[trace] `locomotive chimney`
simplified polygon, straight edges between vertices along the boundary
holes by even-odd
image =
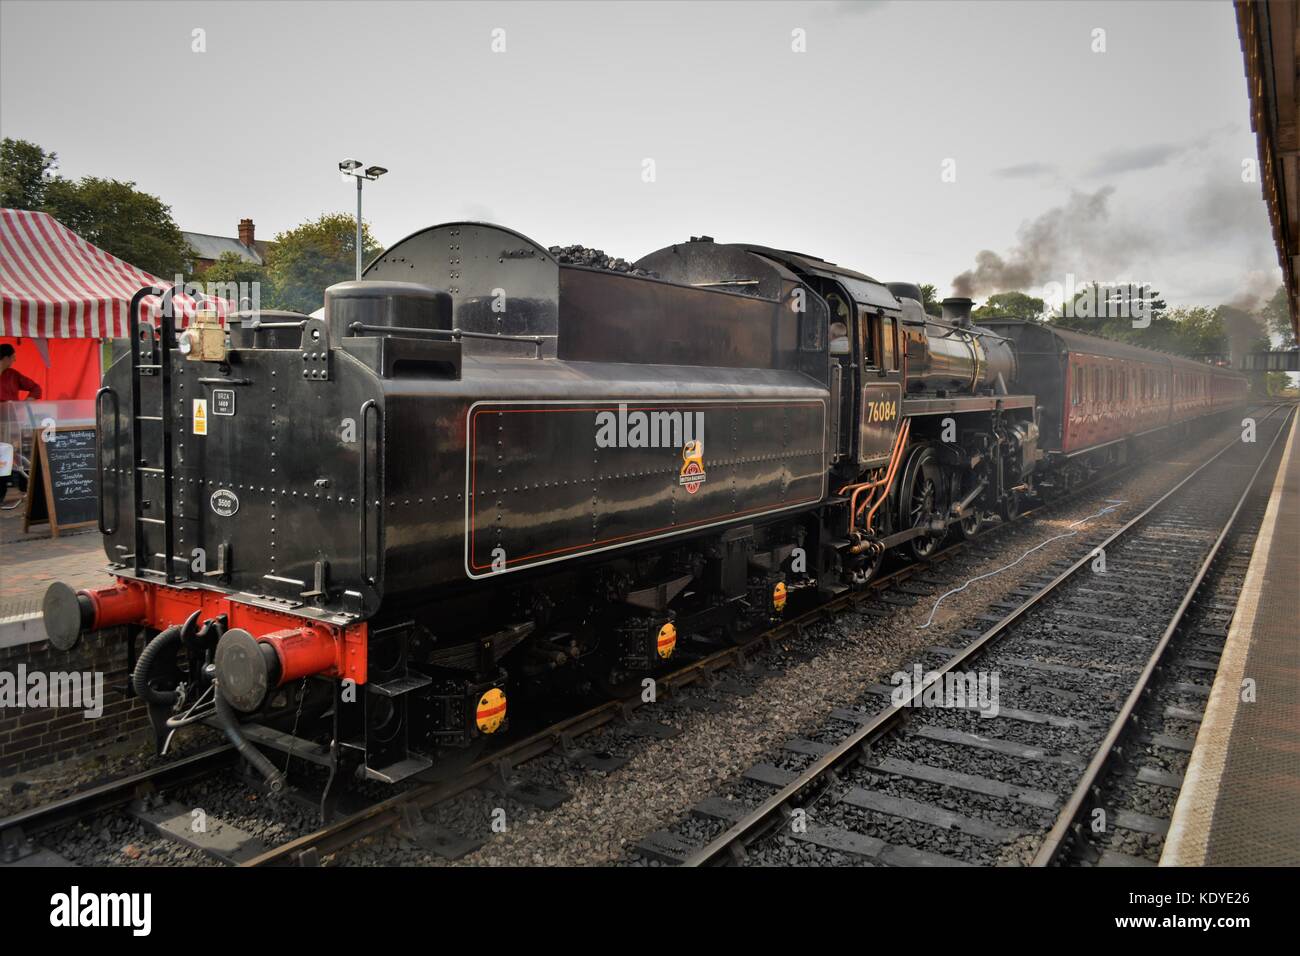
[[[973,299],[966,297],[949,297],[942,300],[942,316],[943,320],[959,327],[968,328],[972,323],[972,315]]]
[[[238,238],[240,243],[251,248],[254,244],[254,221],[248,218],[240,220],[238,226]]]

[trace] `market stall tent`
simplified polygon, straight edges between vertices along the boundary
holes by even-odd
[[[15,368],[41,385],[45,400],[92,399],[100,381],[100,341],[129,336],[129,304],[133,295],[145,285],[171,285],[88,242],[46,213],[0,208],[0,341],[16,345]],[[177,312],[183,325],[196,309],[195,300],[184,295],[176,297]],[[156,297],[147,297],[142,304],[142,318],[153,320],[160,308]],[[223,315],[227,305],[222,299],[208,300]]]

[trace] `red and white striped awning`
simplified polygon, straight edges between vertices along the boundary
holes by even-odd
[[[171,286],[167,283],[119,259],[82,238],[46,213],[0,208],[0,304],[2,311],[0,334],[7,336],[45,338],[108,338],[129,336],[129,304],[133,295],[145,285]],[[186,294],[175,296],[175,310],[184,325],[197,309],[195,300]],[[159,298],[151,296],[142,301],[141,318],[150,321],[159,310]],[[230,306],[224,299],[203,297],[206,303],[224,317]]]

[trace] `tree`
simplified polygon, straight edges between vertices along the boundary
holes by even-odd
[[[321,307],[325,287],[354,278],[355,266],[355,219],[347,213],[331,213],[276,235],[275,244],[267,255],[266,275],[275,290],[274,307],[309,313]],[[367,225],[363,224],[363,261],[371,258],[383,248],[374,240]]]
[[[45,211],[69,229],[113,255],[168,282],[187,273],[194,254],[185,241],[167,206],[157,197],[138,190],[134,183],[89,177],[74,181],[56,176],[57,155],[27,141],[5,138],[0,144],[0,204],[7,208]]]
[[[255,305],[260,308],[274,308],[275,295],[264,265],[249,261],[232,252],[225,252],[210,266],[196,277],[208,293],[229,299],[239,308],[247,308]],[[256,295],[254,302],[239,302],[242,297]]]
[[[934,284],[924,283],[919,286],[922,296],[922,303],[924,311],[931,316],[940,317],[942,314],[942,308],[939,300],[937,296],[937,288]]]
[[[1044,299],[1032,297],[1018,290],[990,295],[983,305],[973,310],[973,318],[977,319],[1006,318],[1038,320],[1047,310]]]
[[[1276,291],[1266,304],[1259,310],[1258,314],[1265,324],[1269,335],[1279,337],[1281,343],[1276,347],[1283,350],[1294,348],[1297,344],[1294,330],[1291,321],[1286,290],[1283,285],[1279,285]]]
[[[0,141],[0,207],[24,210],[39,210],[43,204],[47,185],[57,167],[57,155],[52,152],[47,153],[39,146],[28,141],[6,138]]]
[[[1288,373],[1279,371],[1265,373],[1265,386],[1266,394],[1270,397],[1278,397],[1290,391],[1290,377]]]
[[[85,176],[77,182],[57,177],[48,182],[42,208],[83,238],[119,258],[168,282],[189,271],[194,254],[171,215],[171,209],[157,197],[138,190],[134,183]]]
[[[1163,315],[1167,308],[1166,302],[1160,297],[1160,293],[1152,289],[1149,285],[1138,283],[1131,283],[1108,287],[1104,294],[1104,314],[1111,316],[1137,316],[1145,314],[1154,320]]]
[[[1173,324],[1174,346],[1169,350],[1191,357],[1226,356],[1230,350],[1229,338],[1226,332],[1225,317],[1229,307],[1221,306],[1215,309],[1200,307],[1174,309],[1167,313],[1166,319]],[[1140,345],[1140,341],[1129,339]]]

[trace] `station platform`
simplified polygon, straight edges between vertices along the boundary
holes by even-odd
[[[51,536],[46,525],[23,533],[23,509],[21,505],[10,510],[0,510],[0,649],[46,640],[41,611],[44,594],[50,583],[61,580],[76,588],[102,586],[110,582],[103,569],[107,562],[99,533],[93,528],[61,533],[57,538]],[[19,497],[17,489],[11,488],[4,504],[13,506]]]
[[[1293,421],[1221,658],[1218,671],[1170,825],[1160,866],[1300,866],[1300,446],[1300,427]],[[1243,701],[1243,681],[1254,681],[1254,701]]]

